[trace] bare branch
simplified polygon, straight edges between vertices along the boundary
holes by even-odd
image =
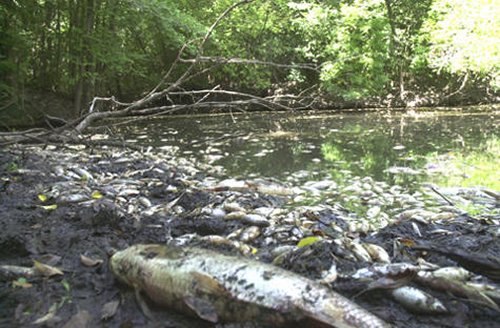
[[[94,98],[89,109],[89,113],[92,113],[94,110],[95,105],[97,101],[110,101],[118,105],[123,106],[128,106],[132,104],[130,103],[123,103],[116,100],[114,96],[110,97],[94,97]]]
[[[281,64],[272,62],[256,60],[237,58],[213,57],[207,57],[203,56],[198,58],[192,59],[180,59],[180,61],[184,63],[207,62],[218,64],[242,64],[249,65],[247,64],[255,65],[272,66],[282,68],[291,68],[311,70],[318,72],[319,71],[317,66],[312,64]]]
[[[467,72],[464,77],[460,87],[455,91],[443,97],[442,100],[447,99],[461,92],[464,88],[465,87],[468,80],[469,74],[469,72]]]
[[[156,87],[144,97],[136,101],[129,106],[121,110],[113,112],[105,112],[114,117],[121,116],[125,116],[158,99],[167,94],[172,90],[174,90],[184,83],[189,78],[191,73],[197,64],[197,61],[192,63],[177,80],[161,91],[155,91],[167,80],[177,63],[177,59],[176,59],[163,79],[157,87]],[[209,28],[198,47],[196,58],[198,58],[202,53],[205,45],[215,29],[229,13],[239,6],[252,2],[254,0],[241,0],[228,7],[215,21]],[[108,115],[99,115],[103,113],[92,112],[78,123],[75,128],[76,131],[81,132],[96,120],[98,120],[104,117],[108,117]],[[179,58],[186,48],[184,45],[176,58]]]
[[[170,92],[171,95],[191,94],[195,95],[196,94],[205,94],[209,93],[214,94],[219,94],[236,96],[248,98],[261,102],[266,103],[272,104],[277,107],[288,110],[292,108],[289,107],[278,103],[273,103],[265,98],[260,97],[250,94],[240,92],[225,90],[191,90],[193,91],[177,92]]]
[[[43,129],[26,131],[22,133],[12,134],[0,134],[0,138],[6,144],[34,141],[38,143],[43,141],[56,144],[66,144],[103,145],[133,147],[122,142],[89,140],[82,137],[81,133],[88,128],[96,121],[106,118],[115,118],[131,116],[135,119],[110,123],[106,127],[123,124],[160,115],[195,109],[226,109],[243,111],[247,108],[257,106],[273,110],[293,110],[311,107],[316,101],[315,97],[302,96],[308,89],[299,95],[284,94],[265,97],[261,97],[246,93],[229,90],[221,90],[219,84],[211,89],[195,90],[184,90],[183,85],[187,82],[218,67],[228,64],[263,65],[285,68],[303,69],[317,71],[319,67],[312,64],[282,64],[264,61],[238,58],[210,57],[203,56],[204,47],[217,27],[233,10],[239,6],[253,2],[253,0],[241,0],[228,7],[215,21],[206,32],[203,38],[190,41],[183,45],[179,51],[176,58],[158,84],[143,97],[131,103],[123,103],[118,101],[113,97],[94,97],[87,113],[59,127],[51,127],[51,130]],[[117,105],[118,110],[110,110],[96,111],[96,105],[98,101],[105,101]],[[189,45],[197,42],[195,59],[182,59]],[[173,83],[171,79],[176,67],[181,63],[190,64]],[[190,97],[192,103],[184,104],[175,103],[184,96]],[[201,63],[210,63],[209,67],[203,66],[197,66]],[[158,104],[165,104],[169,105],[154,106]]]

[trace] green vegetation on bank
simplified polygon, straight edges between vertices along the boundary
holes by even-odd
[[[495,100],[500,88],[500,22],[500,4],[498,0],[434,0],[414,1],[404,0],[292,1],[284,0],[258,1],[237,8],[218,27],[204,52],[205,56],[232,57],[285,64],[310,63],[317,65],[318,71],[251,65],[227,65],[201,75],[190,83],[192,88],[205,88],[220,85],[224,88],[249,91],[264,95],[280,87],[295,92],[316,84],[331,101],[393,100],[402,104],[417,105],[432,97],[451,100],[453,95],[461,102]],[[236,1],[230,0],[175,1],[171,0],[11,0],[0,3],[0,113],[29,106],[54,107],[50,102],[42,102],[34,96],[47,100],[46,94],[57,94],[71,103],[67,116],[75,115],[85,108],[93,96],[114,96],[123,101],[134,99],[153,87],[168,69],[183,44],[204,34],[217,16]],[[196,44],[192,43],[187,56],[194,54]]]

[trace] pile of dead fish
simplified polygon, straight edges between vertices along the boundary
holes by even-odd
[[[488,255],[467,256],[467,245],[461,245],[463,252],[446,251],[445,237],[453,235],[455,239],[470,242],[474,231],[480,232],[485,239],[497,241],[500,234],[498,208],[499,195],[496,191],[476,189],[437,190],[435,186],[411,192],[368,177],[353,177],[347,186],[328,179],[294,184],[265,179],[242,180],[221,178],[224,170],[176,157],[176,149],[140,152],[106,149],[92,153],[78,149],[63,151],[33,147],[33,151],[46,158],[50,172],[18,170],[18,174],[49,174],[57,179],[52,184],[36,186],[38,197],[36,204],[50,212],[62,206],[78,206],[90,208],[104,201],[114,204],[124,219],[133,219],[138,222],[150,216],[163,219],[151,228],[166,229],[172,246],[204,245],[271,263],[298,272],[326,285],[342,289],[342,282],[358,286],[360,295],[383,289],[397,302],[411,311],[421,313],[449,313],[450,307],[425,290],[446,291],[471,302],[498,312],[500,267],[498,241]],[[480,204],[487,209],[481,218],[472,218],[458,206],[459,202]],[[448,259],[438,264],[426,259],[427,254],[439,254]],[[323,258],[315,258],[314,252],[323,250]],[[297,172],[292,178],[304,176],[304,172]],[[320,264],[306,264],[319,259]],[[230,285],[219,280],[228,289]]]

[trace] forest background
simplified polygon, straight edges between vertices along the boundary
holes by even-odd
[[[275,94],[299,94],[305,90],[316,95],[315,107],[336,108],[340,107],[450,105],[492,102],[498,102],[500,87],[500,0],[389,0],[263,1],[257,0],[233,10],[216,29],[204,49],[205,62],[201,60],[197,69],[221,60],[224,64],[199,75],[182,87],[193,90],[218,87],[263,96]],[[110,97],[125,102],[140,98],[158,83],[175,60],[180,49],[188,43],[184,57],[194,56],[198,48],[193,40],[203,36],[217,17],[235,1],[223,0],[7,0],[0,3],[0,117],[3,125],[20,124],[35,124],[45,114],[72,118],[86,112],[95,96]],[[179,76],[183,73],[184,65],[177,65],[173,73]],[[228,58],[238,58],[239,64],[227,63]]]

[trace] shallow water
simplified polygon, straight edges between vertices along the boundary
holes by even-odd
[[[473,107],[465,110],[412,112],[326,113],[311,112],[294,114],[284,113],[253,113],[187,117],[170,117],[139,122],[124,129],[129,142],[160,147],[179,146],[178,155],[189,156],[224,167],[227,177],[264,177],[281,179],[318,179],[331,176],[336,180],[347,180],[353,176],[369,176],[378,181],[410,186],[418,182],[429,181],[444,185],[481,185],[497,190],[500,177],[495,169],[500,163],[500,111],[475,112]]]

